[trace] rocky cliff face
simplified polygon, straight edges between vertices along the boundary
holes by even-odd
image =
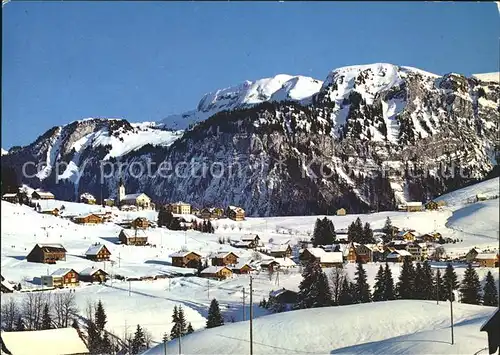
[[[102,188],[103,196],[114,195],[118,178],[123,176],[128,192],[144,191],[158,202],[184,200],[198,206],[235,204],[244,207],[249,215],[280,215],[333,213],[336,208],[345,207],[351,212],[393,208],[397,203],[407,200],[424,200],[473,180],[482,178],[492,170],[498,158],[499,83],[453,74],[439,76],[416,69],[384,64],[340,68],[332,71],[322,83],[309,78],[281,76],[206,94],[196,109],[185,117],[189,123],[200,121],[185,131],[166,130],[167,124],[131,124],[124,120],[87,119],[49,130],[32,144],[2,156],[2,164],[12,165],[20,172],[24,161],[44,162],[48,166],[23,182],[49,189],[59,198],[71,199],[86,191],[101,197],[101,176],[106,175]],[[68,165],[56,172],[56,162]],[[129,166],[118,171],[118,163]]]

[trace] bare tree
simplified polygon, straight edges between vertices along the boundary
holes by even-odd
[[[25,322],[26,329],[31,330],[37,330],[40,328],[45,301],[44,300],[44,294],[41,292],[30,292],[25,294],[22,307],[23,318]]]
[[[54,303],[55,319],[57,326],[63,328],[68,327],[71,317],[76,314],[78,310],[76,306],[75,297],[74,293],[67,292],[63,293],[56,293],[54,297]]]
[[[332,292],[332,299],[335,305],[338,305],[339,300],[342,289],[342,284],[346,275],[344,269],[339,267],[334,267],[331,271],[329,275],[329,279]]]
[[[147,349],[151,348],[151,347],[153,340],[151,332],[145,328],[143,328],[144,337],[145,343]]]
[[[1,309],[1,322],[3,326],[6,331],[10,331],[14,330],[15,324],[20,314],[20,310],[17,303],[12,297],[7,300],[2,302]]]
[[[235,225],[233,224],[232,223],[230,227],[232,231],[233,230],[235,229]]]
[[[88,321],[93,322],[95,313],[95,303],[89,298],[87,298],[85,310],[86,316]]]
[[[259,252],[255,251],[252,254],[252,260],[256,261],[260,261],[262,258]]]

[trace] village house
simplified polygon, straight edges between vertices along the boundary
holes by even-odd
[[[60,268],[55,271],[50,275],[45,275],[41,276],[42,286],[59,288],[79,286],[79,275],[74,269],[68,268]]]
[[[8,202],[15,203],[19,203],[18,193],[4,193],[6,194],[2,195],[2,199]]]
[[[292,253],[292,249],[290,245],[288,244],[282,244],[280,245],[272,245],[269,250],[269,255],[273,256],[274,257],[291,257]]]
[[[120,232],[119,237],[118,237],[121,244],[129,245],[142,246],[147,244],[148,240],[148,238],[146,234],[143,230],[133,229],[122,229]]]
[[[103,270],[99,268],[90,267],[83,270],[79,273],[79,280],[83,282],[91,282],[89,283],[97,282],[101,283],[106,281],[108,279],[109,275]]]
[[[246,262],[239,262],[239,263],[230,267],[231,271],[235,274],[248,274],[252,271],[255,270]]]
[[[59,260],[66,260],[66,249],[60,244],[49,244],[37,243],[27,256],[26,258],[28,262],[35,262],[40,263],[55,264]]]
[[[1,332],[2,354],[11,354],[15,355],[22,354],[31,354],[44,355],[53,354],[66,355],[89,354],[89,350],[75,328],[71,327],[64,328],[30,331],[17,331]]]
[[[475,261],[476,256],[478,255],[480,251],[478,249],[474,248],[473,248],[469,250],[465,256],[465,259],[467,263],[471,263]]]
[[[103,218],[95,214],[91,213],[87,214],[74,217],[73,220],[74,223],[79,224],[91,225],[100,224],[103,222]]]
[[[154,209],[154,205],[151,201],[150,197],[143,193],[126,194],[125,186],[122,179],[120,177],[117,194],[117,204],[121,209],[124,206],[134,206],[139,209],[149,210],[150,209]]]
[[[219,266],[234,265],[238,263],[238,256],[232,252],[221,252],[212,257],[212,265],[215,266]]]
[[[491,268],[498,267],[499,263],[499,258],[498,254],[492,253],[480,253],[475,257],[474,262],[475,260],[478,264],[479,262],[480,267],[489,267]]]
[[[423,202],[406,202],[405,207],[406,211],[409,212],[418,212],[423,211],[424,207],[422,203]]]
[[[280,268],[280,264],[274,259],[265,259],[260,262],[260,266],[262,270],[266,270],[270,272],[277,270]]]
[[[273,299],[273,302],[275,302],[281,305],[283,305],[285,311],[287,311],[292,310],[294,306],[297,302],[298,300],[298,296],[297,292],[296,292],[283,288],[281,289],[269,292],[269,299]]]
[[[60,210],[57,208],[50,208],[48,209],[44,209],[39,211],[39,213],[43,214],[47,214],[55,216],[59,216]]]
[[[183,252],[178,252],[170,255],[170,256],[172,260],[172,266],[174,266],[184,268],[198,268],[201,263],[201,257],[202,256],[197,253],[190,251],[187,251]]]
[[[347,233],[337,233],[336,236],[336,240],[341,244],[348,244],[349,242],[349,237]]]
[[[14,286],[7,281],[3,276],[1,276],[0,291],[2,293],[13,293],[14,291]]]
[[[113,207],[115,204],[115,200],[113,199],[104,199],[104,205],[106,206]]]
[[[225,279],[232,276],[233,275],[232,270],[225,266],[210,266],[202,271],[201,270],[200,276],[206,278],[212,278],[220,280]]]
[[[47,200],[54,199],[55,197],[51,192],[47,192],[35,190],[32,194],[31,196],[32,200]]]
[[[248,242],[251,244],[248,244],[248,248],[254,249],[260,245],[260,239],[258,235],[254,234],[247,234],[249,235],[242,236],[240,239],[241,242]]]
[[[371,249],[366,246],[362,244],[351,242],[348,247],[346,254],[347,254],[346,258],[349,263],[364,263],[373,262],[373,254]]]
[[[235,221],[243,221],[245,218],[245,212],[242,208],[234,206],[229,206],[226,211],[226,216],[231,219]]]
[[[493,314],[484,322],[479,331],[483,331],[487,332],[488,338],[488,350],[489,354],[495,354],[500,347],[500,338],[498,335],[500,332],[500,308],[497,307]]]
[[[408,241],[415,241],[416,235],[415,233],[411,231],[406,230],[404,231],[397,232],[396,239]]]
[[[98,262],[103,261],[109,261],[111,253],[105,245],[96,243],[88,248],[88,249],[85,253],[86,258],[90,260]]]
[[[384,259],[384,251],[383,244],[365,244],[365,248],[366,247],[371,250],[372,256],[372,261],[375,262],[383,261]]]
[[[209,220],[213,219],[217,219],[221,218],[224,214],[224,210],[220,208],[204,208],[199,211],[198,216],[203,219]]]
[[[396,240],[391,240],[386,246],[390,247],[396,250],[406,250],[406,247],[409,242],[405,240],[398,240],[394,239]]]
[[[389,262],[403,262],[403,261],[405,257],[409,257],[411,258],[412,256],[408,251],[404,250],[394,250],[393,252],[389,253],[386,257],[386,261]]]
[[[423,252],[423,248],[421,244],[413,242],[414,243],[408,243],[406,247],[406,251],[407,251],[411,254],[413,262],[414,261],[419,262],[424,260],[423,255],[426,252]]]
[[[422,242],[432,243],[438,241],[441,236],[441,234],[439,233],[433,232],[435,233],[427,233],[420,236],[419,239],[421,239]]]
[[[321,248],[308,248],[303,250],[302,250],[299,256],[299,260],[304,264],[312,261],[316,261],[320,263],[321,267],[342,267],[343,263],[343,252],[327,252]]]
[[[89,193],[83,193],[80,197],[80,201],[81,203],[92,204],[92,205],[96,204],[96,198],[92,195]]]
[[[337,216],[345,216],[347,213],[345,208],[341,208],[337,210],[336,213]]]
[[[149,226],[149,222],[147,218],[143,217],[138,217],[131,222],[131,227],[137,229],[147,229]]]
[[[439,207],[438,203],[432,200],[428,201],[425,205],[425,209],[428,210],[437,210]]]
[[[179,202],[167,204],[166,206],[166,210],[174,214],[191,214],[191,205],[187,203],[180,201]]]

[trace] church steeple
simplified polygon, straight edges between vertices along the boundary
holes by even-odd
[[[118,186],[117,197],[117,205],[119,206],[121,205],[121,201],[125,198],[126,193],[125,190],[125,186],[122,177],[120,177]]]

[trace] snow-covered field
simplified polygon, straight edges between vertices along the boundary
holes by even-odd
[[[210,299],[217,298],[227,323],[233,318],[237,322],[243,320],[243,287],[247,290],[246,304],[248,305],[249,276],[237,275],[226,281],[213,281],[179,274],[190,273],[195,270],[172,267],[169,255],[183,248],[208,256],[213,252],[234,251],[245,261],[252,257],[252,252],[218,243],[220,236],[235,239],[249,233],[258,234],[263,242],[295,244],[298,240],[310,238],[316,218],[325,216],[249,218],[240,223],[225,219],[214,221],[215,234],[206,234],[195,231],[172,231],[162,228],[151,228],[147,232],[151,246],[136,247],[116,244],[121,227],[113,223],[91,226],[77,225],[65,219],[37,213],[33,209],[2,201],[1,267],[3,275],[7,280],[22,284],[23,289],[40,288],[39,277],[62,267],[70,267],[78,271],[93,265],[103,268],[110,273],[130,277],[165,275],[176,275],[176,278],[151,281],[109,281],[103,285],[80,285],[75,294],[79,309],[83,313],[88,300],[101,299],[108,313],[108,329],[121,336],[126,328],[130,331],[139,323],[151,332],[155,341],[159,341],[163,333],[170,331],[173,306],[181,304],[185,308],[187,320],[198,330],[204,327]],[[457,203],[438,211],[414,212],[385,212],[362,215],[329,216],[337,230],[344,229],[359,216],[363,222],[369,222],[374,229],[382,228],[388,216],[397,227],[414,229],[419,233],[438,231],[445,237],[458,238],[464,241],[454,244],[444,244],[448,253],[464,253],[472,247],[498,247],[498,199],[465,205],[461,202],[478,193],[495,193],[492,180],[441,197]],[[362,353],[365,348],[351,347],[368,342],[378,342],[372,346],[382,352],[414,352],[414,345],[420,337],[406,335],[416,331],[434,341],[447,331],[435,330],[442,322],[425,304],[415,309],[431,313],[430,320],[413,319],[402,310],[387,310],[385,317],[379,316],[378,324],[384,325],[378,333],[366,330],[366,337],[343,342],[333,337],[318,348],[328,352],[340,349],[354,353]],[[299,267],[271,278],[264,272],[254,275],[254,302],[257,303],[271,291],[283,287],[297,291],[301,278]],[[66,261],[60,261],[55,265],[28,263],[25,258],[35,243],[62,243],[68,251]],[[62,201],[41,201],[41,208],[66,206],[64,213],[69,215],[101,210],[103,207]],[[84,252],[94,242],[105,244],[112,253],[111,262],[97,263],[84,259]],[[141,215],[156,221],[157,215],[155,211],[123,212],[113,209],[115,219],[130,219]],[[424,343],[421,353],[446,353],[443,342]],[[365,265],[369,282],[372,286],[379,264],[374,263]],[[468,327],[475,328],[475,318],[469,318],[457,332],[468,333]],[[498,269],[476,268],[482,283],[489,269],[498,278]],[[355,265],[349,263],[345,268],[349,277],[354,278]],[[381,340],[400,336],[407,337],[398,342],[380,342]],[[241,342],[237,341],[227,348],[240,353]],[[400,275],[400,265],[395,264],[391,266],[395,279]],[[255,306],[255,317],[264,316],[268,312]],[[457,265],[456,271],[460,280],[464,271],[464,265]],[[331,313],[327,327],[342,322],[332,321],[337,314]],[[463,344],[464,348],[455,347],[459,353],[468,352],[468,344]],[[1,296],[21,298],[23,294],[15,293]],[[286,320],[276,322],[283,328],[290,321]],[[464,310],[469,315],[467,305],[456,305]],[[469,313],[480,318],[483,311]],[[398,314],[387,322],[387,314]],[[273,320],[294,315],[279,315]],[[296,345],[284,340],[283,345]],[[401,318],[402,327],[394,318]],[[243,323],[232,327],[246,327]],[[209,353],[219,352],[214,347]],[[186,216],[187,221],[197,217]],[[282,328],[283,335],[289,329]],[[264,344],[269,340],[261,339]],[[342,312],[338,309],[330,312]]]
[[[443,302],[438,305],[432,301],[400,300],[338,307],[308,309],[271,315],[257,319],[253,322],[253,353],[258,354],[268,354],[272,353],[285,354],[410,354],[474,354],[487,346],[487,334],[478,330],[482,323],[495,311],[494,307],[476,306],[454,303],[455,344],[451,345],[449,303]],[[249,322],[246,321],[194,333],[182,338],[182,352],[188,354],[249,354]],[[160,344],[155,348],[148,350],[145,355],[164,354],[164,345]],[[167,344],[167,354],[177,353],[177,341],[172,341]]]

